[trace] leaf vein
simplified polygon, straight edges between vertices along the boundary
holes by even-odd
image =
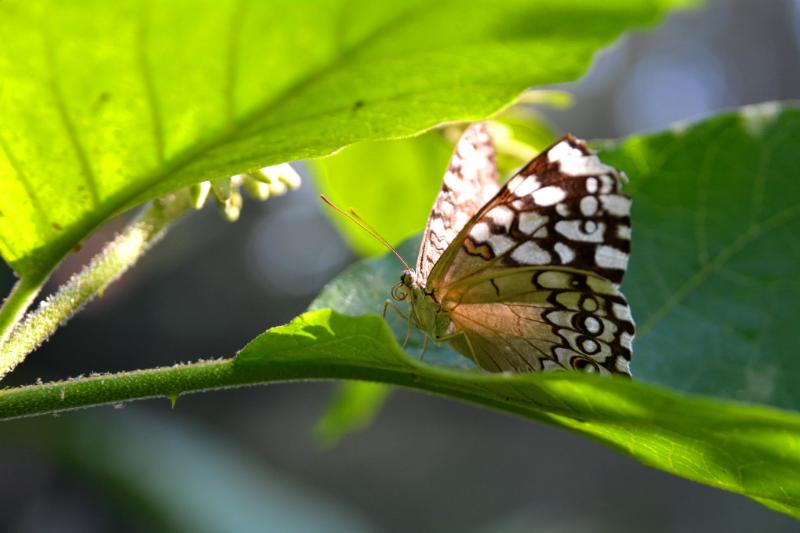
[[[60,84],[53,45],[49,35],[45,34],[45,52],[49,78],[47,85],[54,99],[57,111],[72,148],[78,161],[92,201],[95,206],[100,205],[100,200],[97,181],[91,166],[85,149],[78,134],[77,128],[68,111],[62,88]]]
[[[144,8],[141,13],[137,30],[135,43],[140,77],[145,90],[145,94],[152,125],[152,136],[158,163],[163,163],[165,159],[165,147],[162,115],[156,92],[152,71],[147,54],[147,29],[148,25],[147,14]],[[145,2],[143,6],[150,5]]]
[[[49,221],[48,215],[37,195],[35,189],[26,173],[1,134],[0,135],[0,148],[5,154],[10,165],[16,173],[19,181],[22,184],[25,191],[30,200],[31,204],[38,216],[34,221],[37,226],[44,232],[48,230],[47,225]]]
[[[699,286],[711,275],[745,247],[759,238],[767,232],[789,222],[794,218],[800,215],[800,202],[774,215],[763,222],[752,226],[744,233],[730,244],[710,261],[706,263],[677,290],[664,304],[651,314],[640,329],[639,336],[640,340],[648,334],[652,329],[664,316],[681,303]]]

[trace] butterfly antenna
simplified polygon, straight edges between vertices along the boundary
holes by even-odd
[[[412,270],[411,268],[405,260],[393,246],[352,209],[348,212],[344,211],[323,195],[321,193],[320,197],[327,205],[331,207],[339,213],[356,224],[383,245],[396,255],[406,268],[408,270]]]

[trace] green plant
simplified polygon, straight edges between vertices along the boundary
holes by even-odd
[[[174,220],[187,214],[199,199],[187,187],[211,181],[228,215],[235,214],[237,192],[225,178],[288,161],[323,156],[354,142],[371,141],[314,164],[323,189],[334,191],[345,204],[369,206],[368,218],[394,241],[420,230],[448,148],[437,132],[385,145],[386,141],[416,135],[444,122],[483,119],[507,107],[527,87],[574,79],[585,70],[595,52],[628,28],[655,23],[667,10],[690,3],[678,0],[565,3],[559,1],[474,3],[408,2],[377,6],[370,2],[322,2],[313,13],[299,3],[150,4],[133,1],[121,5],[5,2],[0,7],[2,89],[0,93],[0,253],[21,279],[0,310],[0,374],[6,374],[83,304],[134,263]],[[753,498],[774,509],[800,517],[800,424],[798,392],[792,388],[800,365],[793,356],[793,320],[799,313],[794,269],[800,252],[793,243],[800,219],[795,176],[800,162],[791,147],[800,134],[800,111],[791,105],[770,104],[731,112],[683,128],[603,144],[603,159],[627,171],[632,179],[627,191],[634,199],[634,257],[626,290],[640,327],[632,382],[576,375],[493,376],[436,366],[452,355],[442,348],[425,365],[404,354],[387,324],[374,315],[387,292],[357,290],[366,281],[387,291],[398,275],[391,257],[358,264],[327,288],[308,313],[253,340],[233,358],[0,390],[0,418],[13,418],[153,396],[175,399],[183,393],[247,384],[300,379],[358,380],[410,387],[475,402],[586,434],[654,467]],[[24,315],[62,258],[107,220],[146,201],[151,202],[109,247],[47,305]],[[342,395],[338,411],[342,423],[371,414],[364,402],[379,402],[384,394],[363,387]],[[396,154],[416,156],[415,187],[375,170]],[[401,191],[409,218],[390,220],[380,204],[386,191]],[[386,176],[374,191],[347,185],[356,173]],[[519,119],[499,117],[519,133]],[[362,413],[347,415],[355,400]],[[380,161],[366,157],[385,149]]]

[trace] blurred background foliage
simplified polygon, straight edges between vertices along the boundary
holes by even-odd
[[[174,410],[163,400],[93,412],[4,424],[0,450],[0,526],[7,531],[153,531],[243,530],[285,526],[376,531],[527,531],[532,529],[578,531],[795,530],[797,524],[746,499],[658,472],[575,435],[450,401],[399,391],[368,430],[325,449],[311,434],[334,386],[308,383],[224,392],[181,398]],[[54,379],[91,371],[109,371],[168,364],[193,357],[232,354],[249,338],[302,312],[325,282],[356,258],[327,219],[308,180],[302,189],[278,201],[247,205],[238,224],[224,225],[210,209],[179,225],[141,264],[76,317],[10,377],[8,384]],[[555,133],[570,131],[586,138],[616,138],[636,132],[662,129],[673,121],[715,113],[725,107],[800,96],[800,3],[794,0],[754,3],[747,0],[716,0],[700,11],[678,13],[650,32],[630,34],[599,57],[590,72],[577,83],[556,87],[573,94],[573,105],[566,109],[536,107]],[[380,153],[392,161],[407,157],[409,167],[388,169],[386,175],[403,181],[375,215],[362,205],[354,206],[393,241],[420,229],[449,154],[446,133],[432,132],[409,142],[442,162],[432,170],[411,150],[383,143],[365,157]],[[324,172],[349,172],[362,145],[342,151],[341,160],[311,163],[324,189]],[[112,223],[101,230],[53,281],[58,283],[119,226]],[[370,253],[372,244],[353,242],[361,253]],[[11,287],[12,274],[6,269],[4,288]]]

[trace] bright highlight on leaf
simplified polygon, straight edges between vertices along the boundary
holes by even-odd
[[[768,408],[685,396],[633,380],[593,376],[572,372],[505,375],[457,371],[421,363],[403,353],[384,321],[378,316],[348,317],[325,309],[304,314],[289,324],[264,333],[243,349],[234,361],[234,367],[252,374],[268,376],[280,372],[287,380],[297,376],[299,368],[308,368],[307,377],[355,377],[417,389],[488,406],[584,434],[648,465],[719,488],[748,496],[771,508],[800,518],[800,415]]]
[[[690,3],[684,0],[612,0],[599,9],[589,4],[564,3],[559,0],[478,2],[399,1],[391,4],[343,0],[304,2],[171,1],[73,2],[0,1],[2,88],[0,92],[0,254],[20,276],[46,274],[77,244],[111,216],[186,185],[231,176],[266,166],[328,154],[350,143],[413,135],[444,121],[480,118],[501,109],[528,86],[571,80],[583,73],[595,52],[629,28],[655,23],[667,10]],[[509,32],[507,21],[530,21]],[[543,29],[560,27],[557,35]],[[575,35],[566,43],[560,35]]]

